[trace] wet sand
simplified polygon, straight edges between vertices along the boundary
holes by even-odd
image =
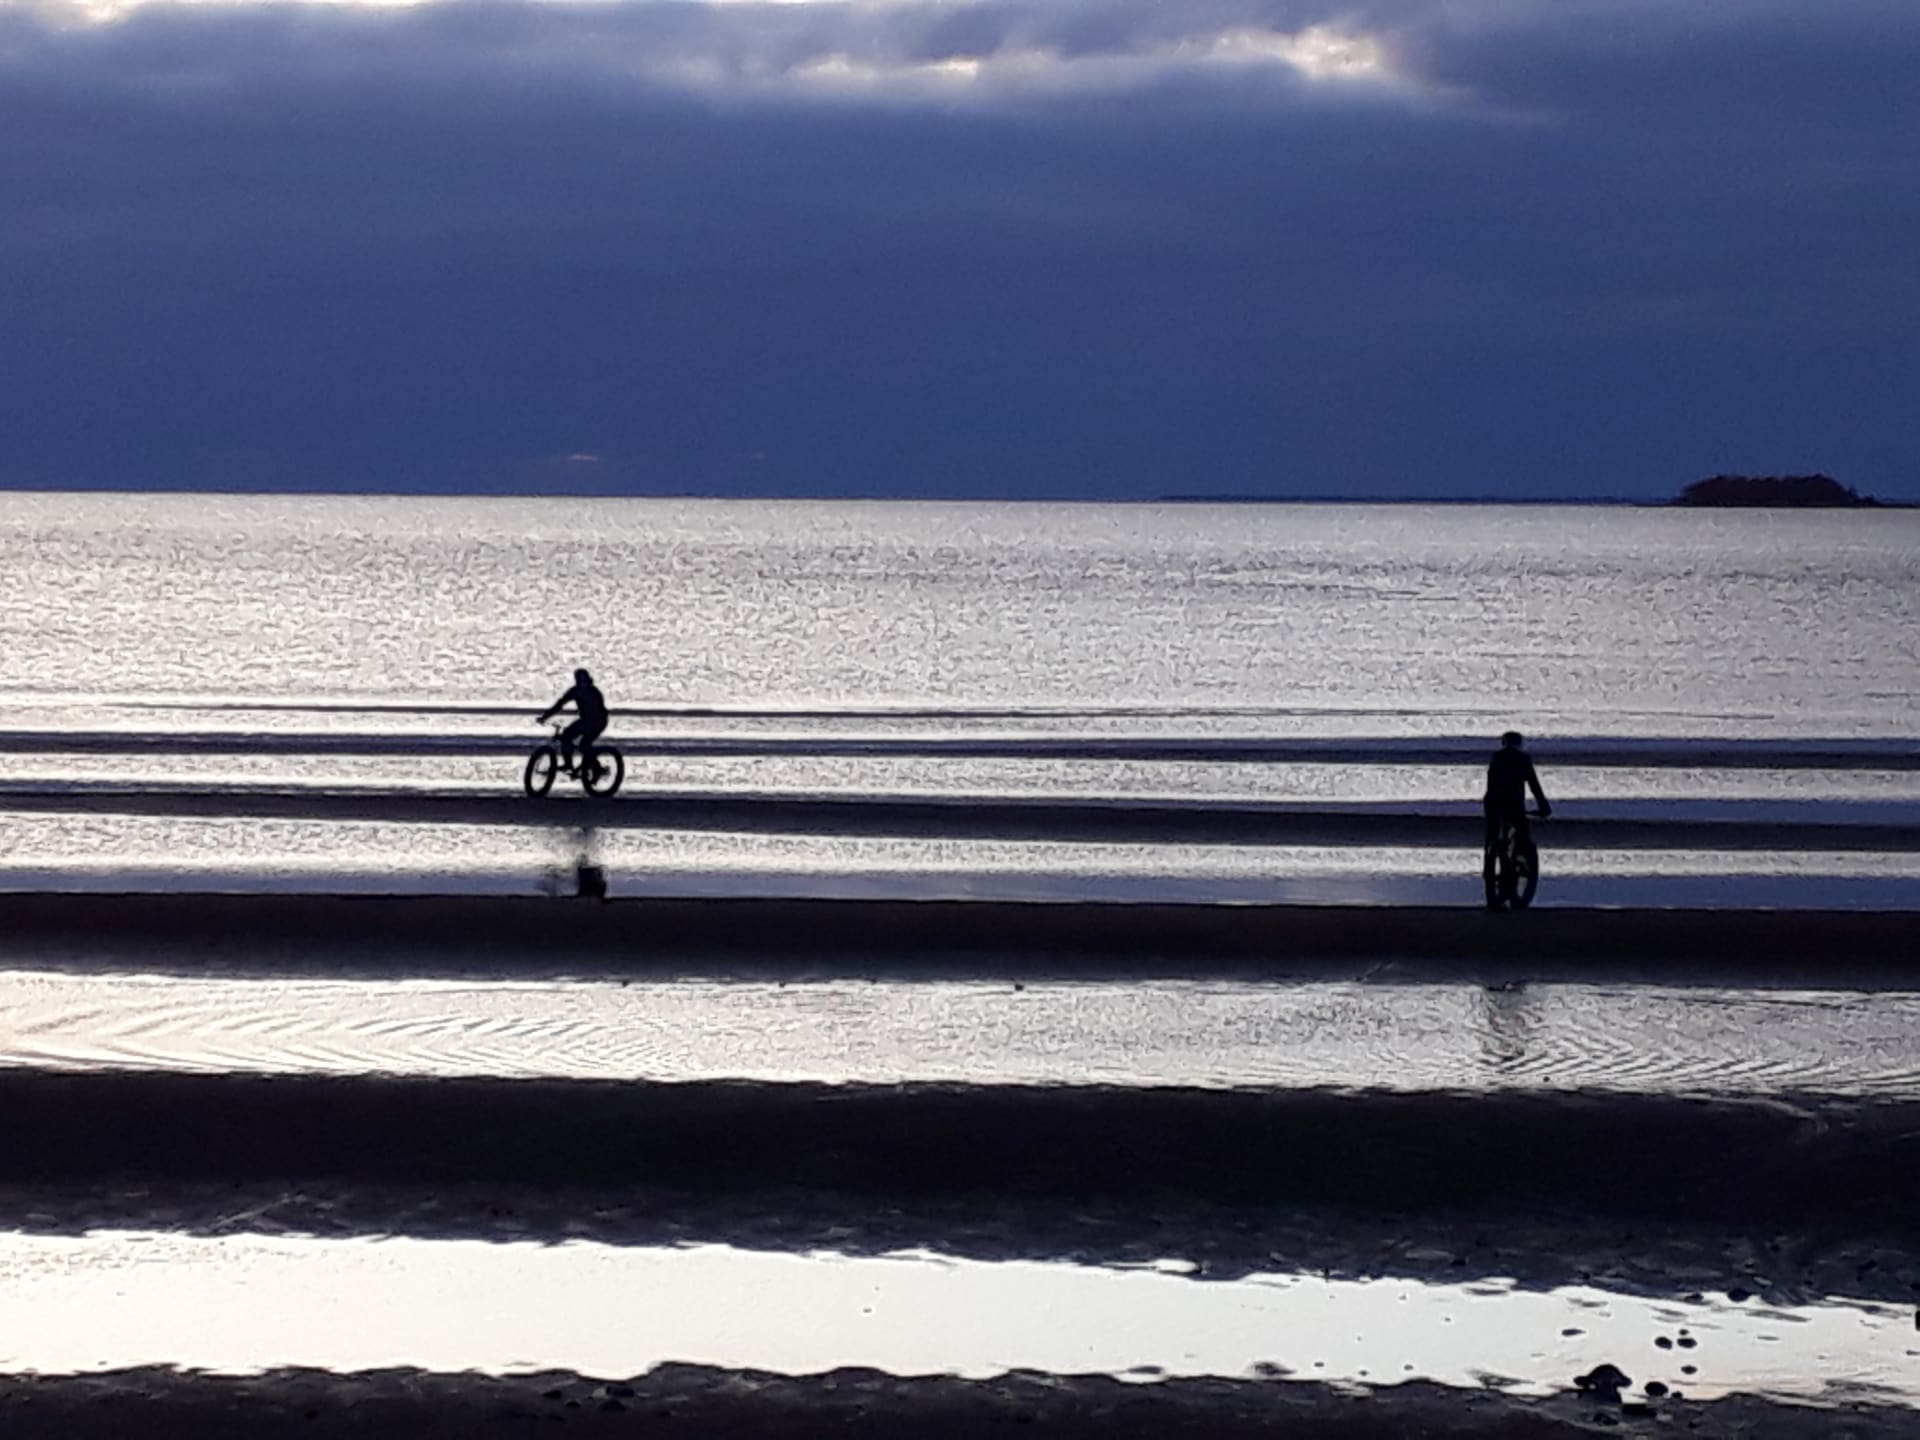
[[[1217,802],[1138,799],[1105,802],[1052,798],[834,796],[642,793],[593,802],[561,794],[538,802],[516,795],[247,787],[94,785],[38,790],[14,785],[0,791],[0,809],[16,813],[224,818],[468,826],[538,826],[976,840],[1152,844],[1454,848],[1478,852],[1482,821],[1468,806],[1443,814],[1277,802]],[[1551,821],[1551,843],[1568,849],[1616,851],[1906,853],[1920,849],[1920,826],[1867,820],[1657,819],[1563,817]]]
[[[566,1433],[719,1437],[922,1436],[931,1439],[1036,1433],[1078,1440],[1129,1440],[1133,1437],[1296,1435],[1338,1440],[1442,1440],[1442,1436],[1503,1440],[1570,1440],[1597,1435],[1685,1433],[1699,1437],[1870,1440],[1914,1434],[1912,1412],[1858,1402],[1816,1408],[1738,1396],[1702,1404],[1683,1399],[1617,1404],[1575,1395],[1541,1402],[1416,1382],[1360,1394],[1307,1381],[1174,1380],[1142,1385],[1112,1379],[1015,1373],[992,1381],[894,1377],[864,1369],[798,1378],[670,1364],[623,1382],[554,1372],[504,1378],[398,1369],[350,1375],[292,1369],[250,1377],[213,1377],[154,1367],[82,1377],[25,1378],[0,1383],[0,1426],[12,1440],[85,1440],[132,1435],[208,1440],[269,1435],[446,1437]]]
[[[1467,766],[1484,765],[1489,743],[1484,737],[1446,739],[1206,736],[1027,733],[979,736],[924,734],[625,734],[616,729],[611,739],[629,760],[660,756],[795,756],[1062,759],[1269,764]],[[422,736],[359,732],[205,729],[0,730],[0,751],[24,754],[198,755],[526,756],[537,740],[527,735],[482,734]],[[1739,739],[1734,737],[1641,739],[1567,736],[1552,744],[1552,761],[1557,766],[1695,769],[1844,770],[1920,770],[1920,744],[1902,738]],[[783,724],[824,712],[761,712],[755,718]],[[921,712],[950,725],[992,712]],[[1007,711],[1002,716],[1032,719],[1047,712]],[[866,717],[883,721],[913,714],[888,711]],[[1192,711],[1155,712],[1150,709],[1125,713],[1192,716]],[[1084,717],[1088,712],[1064,711],[1053,714]],[[270,712],[311,708],[272,706]],[[688,717],[709,712],[673,712]]]
[[[1920,1165],[1912,1164],[1920,1104],[1780,1096],[1748,1100],[1520,1091],[1478,1094],[708,1082],[652,1083],[107,1072],[0,1072],[0,1114],[7,1121],[0,1180],[36,1184],[140,1180],[271,1181],[646,1183],[725,1193],[793,1185],[881,1197],[951,1193],[1125,1199],[1167,1192],[1221,1202],[1359,1207],[1379,1211],[1476,1211],[1793,1228],[1901,1229],[1920,1208]]]
[[[1493,915],[1477,907],[1338,906],[1049,902],[646,898],[598,902],[532,897],[0,893],[0,964],[200,972],[416,975],[605,974],[1239,975],[1659,980],[1664,983],[1794,983],[1849,988],[1905,988],[1920,983],[1920,912],[1538,908],[1520,915]]]
[[[1613,1293],[1682,1302],[1708,1291],[1745,1297],[1757,1306],[1799,1306],[1836,1296],[1901,1305],[1920,1298],[1920,1258],[1905,1220],[1853,1223],[1834,1215],[1800,1228],[1682,1215],[1660,1217],[1585,1215],[1565,1207],[1533,1211],[1501,1198],[1475,1208],[1221,1201],[1165,1188],[1137,1193],[1060,1195],[976,1190],[877,1193],[783,1185],[729,1189],[676,1188],[649,1182],[581,1183],[531,1176],[424,1182],[285,1177],[183,1180],[128,1175],[83,1181],[0,1183],[0,1230],[65,1237],[109,1230],[215,1237],[245,1234],[343,1239],[393,1236],[500,1243],[585,1241],[615,1246],[725,1245],[756,1252],[874,1257],[916,1250],[976,1262],[1037,1261],[1096,1267],[1148,1267],[1171,1260],[1189,1263],[1192,1283],[1231,1282],[1255,1274],[1300,1273],[1336,1280],[1402,1279],[1439,1286],[1494,1282],[1536,1292],[1587,1285]]]
[[[1135,1436],[1322,1436],[1327,1440],[1439,1440],[1453,1436],[1515,1440],[1566,1440],[1599,1434],[1694,1434],[1707,1440],[1778,1436],[1784,1440],[1880,1440],[1914,1433],[1912,1412],[1859,1403],[1824,1406],[1776,1404],[1744,1396],[1700,1404],[1680,1399],[1622,1405],[1576,1396],[1543,1402],[1414,1382],[1362,1395],[1303,1380],[1172,1380],[1144,1385],[1097,1377],[1012,1374],[997,1380],[903,1379],[860,1369],[797,1378],[686,1365],[666,1365],[631,1380],[593,1380],[563,1373],[494,1377],[438,1375],[405,1369],[348,1375],[281,1370],[257,1377],[208,1377],[155,1368],[82,1377],[13,1380],[0,1387],[0,1425],[14,1440],[92,1440],[93,1436],[255,1440],[259,1436],[469,1436],[473,1434],[577,1434],[694,1434],[728,1440],[736,1436],[927,1436],[927,1440],[1005,1434],[1045,1434],[1077,1440],[1130,1440]]]
[[[941,1192],[921,1197],[796,1190],[700,1192],[631,1184],[579,1187],[508,1177],[490,1182],[289,1186],[286,1181],[0,1186],[0,1224],[36,1232],[128,1228],[209,1234],[395,1235],[511,1242],[581,1240],[640,1245],[724,1243],[757,1250],[871,1255],[915,1246],[980,1259],[1042,1258],[1121,1266],[1180,1256],[1196,1264],[1189,1285],[1290,1268],[1348,1277],[1398,1276],[1449,1284],[1498,1276],[1541,1289],[1574,1281],[1676,1299],[1705,1288],[1757,1305],[1792,1303],[1796,1293],[1912,1298],[1917,1271],[1903,1232],[1736,1232],[1704,1224],[1605,1224],[1572,1216],[1524,1221],[1518,1211],[1397,1213],[1364,1208],[1210,1204],[1167,1193],[1096,1197]],[[669,1364],[623,1381],[556,1373],[506,1377],[399,1369],[337,1373],[287,1368],[245,1378],[158,1369],[0,1381],[0,1423],[9,1436],[338,1434],[344,1436],[495,1434],[558,1422],[609,1433],[674,1431],[707,1435],[998,1434],[1039,1424],[1055,1435],[1270,1434],[1561,1437],[1680,1426],[1705,1436],[1875,1436],[1913,1433],[1914,1411],[1865,1403],[1818,1408],[1739,1396],[1705,1402],[1627,1392],[1627,1404],[1572,1393],[1540,1399],[1419,1382],[1361,1391],[1282,1372],[1257,1378],[1123,1384],[1108,1377],[1015,1373],[992,1379],[904,1378],[864,1369],[794,1377]],[[1676,1375],[1677,1361],[1647,1346],[1605,1355],[1637,1380]],[[1381,1373],[1398,1369],[1392,1337],[1382,1337]]]
[[[742,1245],[873,1253],[915,1246],[976,1258],[1067,1258],[1118,1265],[1178,1255],[1223,1278],[1281,1266],[1340,1274],[1503,1278],[1538,1287],[1592,1282],[1658,1296],[1712,1288],[1777,1300],[1842,1293],[1905,1302],[1920,1293],[1912,1217],[1920,1211],[1920,1104],[1784,1094],[1752,1099],[1583,1093],[1409,1094],[980,1086],[599,1082],[0,1070],[0,1226],[53,1233],[107,1227]],[[1631,976],[1907,988],[1916,976],[1920,915],[1853,913],[1435,910],[1054,904],[17,895],[0,897],[0,959],[12,964],[324,974],[725,973],[1438,975]],[[1913,1411],[1866,1402],[1829,1410],[1746,1398],[1660,1402],[1646,1412],[1570,1394],[1545,1401],[1414,1383],[1358,1394],[1297,1379],[1124,1384],[1101,1376],[907,1380],[863,1370],[796,1378],[670,1365],[622,1383],[574,1376],[280,1371],[242,1379],[158,1370],[0,1380],[0,1426],[8,1436],[472,1435],[571,1427],[712,1435],[977,1435],[1043,1427],[1055,1435],[1565,1436],[1680,1429],[1707,1436],[1892,1436],[1920,1427]]]

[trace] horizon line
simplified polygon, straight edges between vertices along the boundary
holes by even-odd
[[[161,485],[136,486],[0,484],[0,495],[188,495],[233,497],[508,500],[664,500],[781,503],[1137,505],[1392,505],[1714,509],[1718,508],[1859,509],[1920,508],[1920,497],[1891,499],[1862,494],[1860,506],[1688,506],[1680,504],[1677,492],[1670,496],[1590,495],[1565,496],[1470,494],[1439,495],[1306,493],[1302,494],[1210,493],[1139,495],[1095,495],[980,493],[884,494],[827,491],[784,493],[729,492],[696,490],[622,491],[527,489],[450,490],[416,488],[312,486],[249,488],[225,486]]]

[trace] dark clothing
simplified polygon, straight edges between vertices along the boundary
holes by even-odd
[[[1517,846],[1523,848],[1530,843],[1530,823],[1523,807],[1504,815],[1489,810],[1486,816],[1483,849],[1483,875],[1488,882],[1492,882],[1496,869],[1496,850],[1503,825],[1510,824],[1515,828]]]
[[[1483,806],[1485,818],[1483,876],[1489,888],[1489,905],[1496,903],[1492,891],[1496,868],[1496,848],[1503,825],[1511,824],[1516,832],[1516,841],[1522,848],[1530,843],[1530,827],[1526,805],[1527,791],[1531,791],[1543,816],[1551,810],[1530,758],[1523,749],[1502,746],[1489,762]]]
[[[608,711],[601,691],[591,681],[574,684],[549,710],[548,714],[555,713],[571,704],[578,712],[580,724],[597,724],[602,731],[608,722]]]
[[[609,718],[603,694],[591,681],[582,681],[575,684],[556,701],[540,719],[544,720],[571,704],[577,712],[577,718],[560,732],[559,739],[563,766],[572,769],[574,746],[577,741],[583,752],[606,730]]]
[[[589,722],[584,716],[575,720],[562,730],[559,735],[563,764],[570,768],[573,763],[573,752],[576,742],[583,755],[591,745],[606,729],[607,723],[604,711],[597,722]]]
[[[1550,809],[1532,762],[1524,750],[1504,747],[1493,755],[1488,767],[1486,789],[1483,799],[1483,810],[1490,822],[1489,837],[1493,834],[1492,824],[1501,818],[1518,818],[1524,823],[1526,808],[1526,792],[1530,789],[1543,813]]]

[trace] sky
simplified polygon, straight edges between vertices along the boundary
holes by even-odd
[[[1706,474],[1823,472],[1882,498],[1920,499],[1920,13],[1916,0],[443,0],[306,4],[275,0],[0,0],[0,487],[1108,498],[1208,495],[1661,499]]]

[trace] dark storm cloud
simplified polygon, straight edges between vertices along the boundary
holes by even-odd
[[[1919,26],[1905,0],[1336,3],[1332,0],[1007,0],[977,4],[448,3],[396,10],[256,4],[134,7],[107,24],[63,5],[0,8],[0,377],[13,418],[0,434],[0,480],[15,483],[624,488],[887,493],[1663,493],[1712,468],[1825,469],[1881,493],[1920,491],[1920,453],[1905,398],[1920,388]]]

